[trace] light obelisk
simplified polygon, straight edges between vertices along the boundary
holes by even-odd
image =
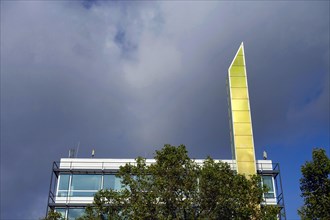
[[[244,51],[244,47],[242,42],[228,70],[228,82],[229,104],[229,108],[231,131],[231,139],[233,159],[236,159],[237,169],[238,173],[243,174],[247,176],[251,175],[256,174],[256,166],[254,145],[249,98],[247,78],[245,62]]]

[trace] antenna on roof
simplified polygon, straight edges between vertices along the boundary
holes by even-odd
[[[77,147],[76,153],[76,157],[78,157],[79,148],[80,144],[80,142],[79,140]]]
[[[92,158],[94,158],[95,154],[95,150],[93,148],[92,153]]]
[[[75,156],[75,149],[70,149],[69,152],[69,158],[74,158]]]
[[[266,160],[267,160],[267,152],[265,151],[263,151],[263,159]]]

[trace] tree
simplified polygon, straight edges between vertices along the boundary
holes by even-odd
[[[41,218],[41,220],[65,220],[64,216],[63,218],[61,214],[62,213],[57,212],[53,210],[49,210],[49,212],[48,212],[46,217],[45,218]]]
[[[329,180],[330,172],[330,161],[326,154],[325,149],[314,149],[312,153],[312,161],[306,163],[301,167],[302,177],[300,180],[301,195],[304,199],[304,204],[298,212],[302,219],[311,220],[318,219],[322,220],[326,220],[330,219],[330,178]]]
[[[216,162],[210,158],[207,158],[201,168],[199,188],[200,188],[200,215],[201,219],[273,219],[277,219],[277,214],[279,214],[279,208],[274,206],[260,206],[263,200],[263,193],[267,192],[267,189],[261,187],[261,180],[260,176],[255,175],[248,179],[243,175],[238,174],[230,168],[228,164],[220,162]]]
[[[253,176],[249,179],[242,175],[237,174],[236,171],[231,170],[228,164],[221,162],[217,162],[210,158],[205,159],[203,166],[198,166],[196,162],[188,157],[188,153],[184,145],[177,147],[169,145],[165,145],[163,149],[156,152],[155,158],[156,162],[148,167],[146,164],[146,159],[139,157],[136,161],[136,165],[127,164],[119,169],[118,177],[122,178],[122,183],[125,188],[121,191],[107,190],[102,190],[95,194],[93,205],[88,212],[94,216],[89,219],[165,219],[238,219],[276,219],[279,209],[274,206],[259,206],[263,200],[263,194],[267,189],[261,187],[261,179],[257,176]],[[80,219],[88,219],[86,216]]]

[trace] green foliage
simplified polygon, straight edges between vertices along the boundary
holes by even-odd
[[[99,207],[97,206],[93,207],[91,206],[87,206],[85,209],[85,214],[81,217],[80,217],[76,220],[103,220],[103,216],[98,214],[99,213],[103,213],[98,211],[100,210],[97,210],[97,208],[101,208],[106,205],[104,203],[103,205]]]
[[[41,219],[42,220],[65,220],[64,216],[63,218],[61,214],[62,213],[57,212],[53,210],[50,210],[47,214],[47,216],[46,217]]]
[[[301,167],[301,171],[303,176],[300,180],[301,195],[304,199],[304,204],[298,212],[302,219],[311,220],[318,219],[322,220],[326,220],[330,219],[330,178],[329,180],[330,172],[330,161],[326,154],[325,149],[314,149],[312,155],[312,161],[306,163]]]
[[[150,166],[151,173],[154,178],[153,185],[156,193],[155,197],[157,198],[159,205],[156,206],[157,214],[158,219],[193,219],[197,205],[196,201],[198,198],[198,181],[199,167],[188,157],[188,153],[184,145],[177,147],[167,145],[160,151],[156,151],[156,155],[155,157],[156,163]]]
[[[204,165],[201,167],[188,157],[188,153],[186,149],[183,145],[177,147],[169,145],[165,145],[163,149],[156,152],[155,158],[156,162],[148,167],[146,164],[146,159],[140,157],[136,159],[136,164],[127,164],[119,169],[117,176],[122,178],[122,183],[126,188],[120,191],[106,190],[102,190],[97,193],[94,198],[93,207],[86,208],[86,215],[79,220],[96,219],[181,219],[275,219],[279,211],[277,207],[271,206],[260,207],[260,203],[264,200],[262,196],[266,189],[261,187],[260,177],[254,176],[248,179],[243,175],[239,175],[234,171],[231,170],[228,164],[221,162],[217,162],[208,157],[204,162]]]
[[[267,189],[261,187],[261,178],[255,175],[250,177],[250,179],[233,171],[228,164],[220,162],[216,162],[210,158],[207,158],[204,162],[203,167],[201,167],[199,187],[200,191],[200,203],[199,218],[204,219],[277,219],[276,216],[279,212],[279,208],[274,206],[265,206],[261,207],[260,205],[263,200],[263,193],[268,191]]]

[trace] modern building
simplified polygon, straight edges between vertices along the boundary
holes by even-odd
[[[279,165],[266,158],[262,160],[256,160],[255,154],[249,98],[243,43],[242,43],[233,60],[228,70],[228,83],[227,81],[230,119],[232,151],[233,157],[229,160],[220,160],[229,164],[232,169],[247,176],[254,174],[258,174],[262,176],[263,184],[267,185],[269,189],[268,193],[264,194],[264,205],[278,205],[281,209],[281,214],[278,219],[286,219],[282,186]],[[63,158],[58,162],[53,163],[47,210],[54,209],[70,220],[74,219],[82,215],[85,207],[93,202],[93,197],[96,192],[101,189],[111,189],[120,190],[122,187],[120,178],[115,176],[120,167],[128,163],[133,164],[137,162],[133,159],[67,158]],[[154,158],[146,160],[147,165],[155,162]],[[196,163],[202,165],[204,160],[197,158]]]

